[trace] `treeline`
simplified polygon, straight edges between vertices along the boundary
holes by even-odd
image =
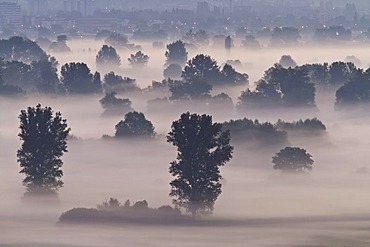
[[[61,223],[68,223],[72,222],[81,223],[103,222],[112,223],[114,222],[119,223],[127,223],[158,224],[166,224],[171,223],[173,224],[181,220],[181,224],[192,219],[187,216],[183,215],[180,210],[169,206],[162,206],[158,208],[151,208],[146,200],[136,202],[131,204],[130,200],[126,200],[125,204],[121,204],[116,198],[110,198],[110,199],[96,206],[98,208],[76,208],[69,210],[61,215],[59,219]]]
[[[316,118],[290,122],[286,122],[279,119],[276,123],[264,122],[245,118],[243,119],[232,120],[222,123],[222,129],[226,131],[230,131],[231,141],[238,144],[247,144],[257,146],[269,146],[289,144],[289,135],[300,136],[305,137],[322,136],[326,134],[326,126],[321,121]],[[128,112],[120,122],[116,124],[114,136],[103,135],[103,139],[111,139],[113,138],[118,140],[133,139],[156,139],[158,136],[151,121],[147,119],[143,113],[134,111],[132,112]]]
[[[254,90],[247,89],[242,92],[235,105],[230,96],[225,93],[211,95],[214,87],[241,86],[249,84],[249,75],[237,72],[231,64],[218,65],[217,61],[207,55],[199,54],[188,61],[185,44],[181,41],[173,42],[167,46],[164,74],[168,77],[161,82],[153,82],[151,87],[142,89],[137,85],[135,79],[118,75],[113,72],[108,72],[102,77],[99,72],[92,72],[87,64],[76,62],[68,63],[61,66],[60,78],[57,69],[58,63],[55,58],[48,55],[34,42],[25,38],[13,37],[8,40],[0,40],[0,95],[22,95],[26,93],[49,94],[106,94],[101,103],[107,115],[117,112],[121,113],[130,110],[130,102],[128,98],[121,99],[117,97],[115,93],[143,93],[159,92],[169,96],[148,100],[148,107],[152,110],[185,102],[197,102],[215,108],[232,108],[236,106],[239,111],[277,107],[301,107],[316,108],[316,93],[325,90],[336,91],[336,106],[355,105],[367,103],[370,97],[370,81],[369,70],[362,70],[350,62],[335,62],[331,64],[308,64],[292,67],[296,63],[288,56],[283,56],[280,62],[267,70],[261,79],[257,82]],[[97,64],[104,65],[112,68],[114,64],[119,65],[119,58],[114,48],[104,45],[97,55]],[[132,56],[129,60],[135,64],[145,64],[147,59],[145,54],[140,51]],[[118,110],[121,106],[127,110]],[[125,39],[123,43],[128,44]]]

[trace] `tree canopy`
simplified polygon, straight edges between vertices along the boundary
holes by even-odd
[[[61,178],[63,175],[61,168],[63,164],[61,158],[67,150],[67,137],[71,129],[68,128],[66,119],[63,119],[60,112],[54,113],[50,107],[44,107],[43,109],[39,103],[36,107],[30,107],[26,110],[22,110],[19,116],[20,122],[20,133],[18,135],[23,142],[21,147],[17,153],[17,160],[22,168],[20,172],[26,176],[22,183],[27,187],[27,192],[33,194],[52,194],[56,193],[59,188],[63,186]]]
[[[366,105],[366,108],[370,100],[370,71],[369,69],[365,71],[360,70],[346,83],[336,91],[336,106],[340,108],[347,106],[357,106]]]
[[[100,50],[99,50],[97,55],[96,56],[96,64],[99,69],[110,69],[119,67],[121,65],[121,61],[120,57],[117,52],[115,48],[111,46],[105,45],[104,44]]]
[[[314,162],[311,155],[304,149],[296,147],[286,147],[278,152],[272,159],[272,161],[274,164],[273,168],[276,170],[280,170],[285,173],[305,173],[312,170],[312,166]]]
[[[167,136],[167,141],[177,147],[178,154],[176,160],[172,162],[169,171],[176,178],[170,183],[171,187],[170,196],[174,197],[173,201],[176,205],[184,208],[195,217],[200,214],[202,215],[211,213],[214,208],[214,204],[216,200],[221,193],[221,185],[220,181],[222,177],[220,173],[219,167],[225,165],[232,157],[233,148],[230,144],[230,135],[229,131],[223,131],[221,124],[212,122],[212,117],[208,115],[191,114],[188,112],[181,115],[180,119],[173,122],[170,131]]]
[[[154,138],[156,133],[155,133],[153,124],[148,120],[146,119],[144,114],[139,112],[133,111],[135,112],[130,112],[125,115],[124,120],[119,122],[115,127],[116,130],[115,137],[120,138]]]
[[[167,45],[167,50],[165,54],[167,60],[166,63],[167,65],[172,64],[178,64],[182,66],[185,64],[188,58],[188,52],[186,51],[185,44],[180,40],[176,41]]]
[[[61,80],[68,93],[86,94],[91,93],[98,93],[101,89],[101,85],[100,74],[96,73],[93,75],[88,67],[85,63],[77,63],[71,62],[73,63],[68,63],[62,66],[61,71],[61,76],[62,76]]]
[[[313,119],[307,119],[303,120],[301,119],[297,121],[290,122],[286,122],[280,119],[279,119],[275,125],[276,129],[283,130],[289,132],[303,132],[311,135],[314,134],[321,134],[326,132],[326,127],[320,120],[316,118],[311,118]]]
[[[104,116],[119,115],[121,116],[126,114],[129,112],[133,111],[132,104],[132,102],[127,98],[117,98],[116,95],[117,93],[113,91],[113,92],[106,93],[104,97],[99,101],[104,109],[104,113],[103,114]]]
[[[110,92],[114,91],[118,93],[119,92],[133,91],[140,90],[136,83],[136,80],[128,77],[123,77],[114,73],[115,72],[110,72],[106,74],[105,74],[103,79],[104,83],[103,85],[104,89],[106,92]]]
[[[68,38],[67,37],[66,35],[59,35],[58,37],[57,35],[57,40],[56,42],[52,42],[49,46],[49,51],[56,52],[71,52],[71,48],[69,46],[68,48],[67,42],[66,44]]]
[[[189,82],[199,82],[206,83],[213,86],[234,85],[239,85],[248,83],[248,75],[239,73],[229,64],[225,64],[222,69],[218,65],[216,60],[207,55],[199,54],[188,61],[182,73],[182,77],[184,81]]]
[[[131,54],[129,59],[128,60],[131,66],[136,67],[140,67],[145,66],[147,65],[149,60],[149,56],[140,51],[139,51],[134,54]]]
[[[0,39],[0,57],[7,61],[13,61],[13,60],[30,64],[33,61],[38,61],[43,59],[47,59],[47,55],[40,47],[37,43],[32,41],[29,39],[18,36],[14,36],[8,39]]]
[[[30,92],[49,93],[56,93],[60,91],[60,86],[59,79],[57,73],[57,61],[52,57],[47,58],[49,59],[44,59],[31,62],[33,63],[28,64],[18,61],[9,61],[1,62],[0,70],[5,84],[9,86],[15,86],[20,88],[24,91]]]
[[[306,71],[298,68],[290,68],[286,69],[277,64],[266,71],[265,72],[264,77],[259,81],[257,83],[256,89],[252,91],[248,89],[242,92],[241,96],[239,98],[238,108],[242,109],[247,106],[264,107],[275,107],[279,106],[300,107],[316,107],[315,103],[316,89],[313,83],[309,81],[309,78]]]
[[[272,32],[271,36],[271,40],[270,42],[272,46],[293,46],[298,45],[300,38],[301,40],[301,34],[300,36],[299,30],[293,27],[275,27]]]
[[[263,123],[257,120],[253,120],[245,118],[244,119],[232,120],[223,123],[222,130],[229,130],[231,135],[231,139],[233,143],[237,143],[256,144],[265,146],[270,145],[283,144],[288,142],[287,133],[283,130],[278,129],[272,124],[268,122]]]

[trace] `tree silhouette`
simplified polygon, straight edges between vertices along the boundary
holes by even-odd
[[[186,51],[185,44],[180,40],[176,41],[167,45],[167,50],[165,54],[166,58],[166,63],[167,65],[176,63],[182,66],[185,64],[188,58],[188,52]]]
[[[222,124],[212,122],[212,117],[208,115],[191,114],[188,112],[181,115],[180,119],[172,123],[171,130],[167,136],[167,141],[177,147],[178,154],[176,160],[172,162],[169,171],[176,178],[170,183],[171,187],[170,196],[174,197],[173,201],[176,205],[184,208],[191,213],[194,218],[199,214],[203,215],[212,213],[215,202],[222,190],[220,180],[222,179],[219,168],[232,158],[233,147],[230,144],[230,135],[229,131],[222,131]]]
[[[182,74],[182,78],[186,81],[201,81],[206,82],[211,85],[219,83],[222,79],[222,75],[219,67],[216,60],[212,59],[209,55],[199,54],[187,62],[187,63]]]
[[[0,73],[0,96],[14,96],[23,95],[24,93],[21,88],[17,87],[18,86],[8,85],[4,84],[4,79],[3,81],[1,70]]]
[[[145,54],[140,51],[139,51],[134,54],[131,54],[129,59],[128,60],[131,66],[136,67],[140,67],[145,66],[147,65],[149,60],[149,56]]]
[[[178,64],[171,64],[166,68],[164,69],[163,74],[163,75],[165,79],[169,78],[174,79],[179,79],[181,78],[182,70],[181,66]]]
[[[48,59],[50,60],[45,60],[35,61],[31,63],[31,73],[30,75],[31,79],[29,80],[33,81],[36,86],[37,90],[42,93],[58,93],[60,90],[60,83],[57,72],[56,63],[53,59]]]
[[[229,64],[225,64],[222,69],[218,65],[216,60],[207,55],[201,54],[195,55],[195,57],[188,61],[182,73],[182,78],[187,82],[201,82],[206,83],[213,86],[222,85],[238,85],[248,83],[248,75],[239,73]]]
[[[69,48],[66,42],[67,42],[67,36],[65,35],[59,35],[58,37],[57,35],[57,40],[56,42],[52,42],[49,47],[49,51],[56,52],[71,52],[70,46]]]
[[[104,87],[105,91],[110,92],[114,91],[117,92],[140,90],[136,83],[136,80],[128,77],[123,77],[119,75],[116,75],[113,71],[109,73],[104,75]]]
[[[3,39],[0,40],[0,57],[7,61],[18,61],[26,63],[30,63],[33,61],[38,61],[43,59],[47,59],[47,55],[41,48],[38,44],[26,38],[15,36],[8,39],[9,40]]]
[[[343,62],[339,61],[341,62],[336,62],[332,63],[329,67],[329,84],[333,86],[341,86],[356,76],[357,72],[361,71],[352,63],[350,62]]]
[[[359,106],[363,105],[367,108],[370,101],[370,69],[364,72],[360,71],[356,72],[351,79],[336,91],[336,107],[353,106]]]
[[[264,77],[258,82],[255,90],[253,91],[249,90],[243,91],[239,99],[238,107],[248,106],[267,107],[279,106],[300,107],[316,107],[315,103],[316,89],[313,83],[310,82],[309,77],[306,70],[298,68],[292,68],[284,69],[280,64],[276,64],[265,72]]]
[[[146,119],[144,114],[134,111],[135,112],[130,112],[126,114],[123,121],[121,121],[115,126],[116,130],[115,137],[122,138],[152,138],[155,136],[154,127],[152,123],[148,120]]]
[[[299,39],[301,39],[301,34],[300,36],[299,30],[293,27],[275,27],[271,35],[271,41],[270,41],[272,46],[291,46],[298,45]]]
[[[289,67],[293,68],[297,66],[297,64],[290,55],[284,55],[280,58],[279,63],[283,68],[291,68]]]
[[[222,82],[223,84],[232,85],[236,85],[247,84],[249,81],[249,77],[248,75],[244,73],[244,74],[237,72],[232,66],[232,65],[226,63],[223,67],[221,71],[223,79],[222,78]]]
[[[105,39],[105,43],[113,47],[121,48],[125,48],[127,47],[129,43],[128,42],[128,38],[125,36],[118,33],[112,33]]]
[[[26,110],[22,110],[19,116],[20,122],[20,133],[18,135],[23,142],[21,147],[17,153],[17,160],[22,168],[20,172],[26,176],[22,183],[27,187],[27,192],[33,194],[55,194],[59,188],[63,186],[61,178],[63,175],[61,168],[63,164],[61,158],[64,152],[67,152],[67,137],[70,131],[67,125],[66,119],[62,119],[60,111],[54,115],[52,109],[49,107],[42,108],[40,104],[35,107],[30,107]]]
[[[308,171],[312,170],[312,166],[314,162],[312,159],[312,155],[310,154],[304,149],[296,147],[286,147],[278,152],[272,159],[272,161],[274,164],[273,168],[276,170],[280,170],[285,173],[305,173]]]
[[[199,46],[208,46],[209,42],[209,34],[204,30],[199,30],[195,32],[194,33],[192,29],[190,29],[185,35],[183,38],[186,42]]]
[[[242,47],[246,48],[247,49],[255,50],[256,49],[260,49],[261,47],[260,43],[258,42],[254,36],[250,35],[246,35],[245,40],[242,40]]]
[[[91,74],[90,70],[85,63],[75,63],[74,62],[67,64],[63,65],[61,69],[61,73],[62,77],[61,80],[68,93],[81,93],[79,94],[96,93],[101,90],[101,84],[100,77],[99,73]]]
[[[128,113],[129,112],[133,111],[133,108],[131,107],[132,103],[128,98],[117,98],[116,95],[117,93],[113,91],[114,92],[106,93],[104,97],[99,101],[104,109],[104,111],[103,115],[107,116],[114,115],[124,115]]]
[[[112,67],[115,68],[120,66],[121,62],[120,57],[117,53],[116,49],[114,47],[106,45],[103,45],[103,46],[99,51],[96,57],[96,64],[98,68],[103,69],[112,69]]]

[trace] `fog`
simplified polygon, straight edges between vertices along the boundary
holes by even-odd
[[[179,117],[182,109],[172,112],[164,108],[162,112],[148,112],[146,103],[150,98],[146,95],[123,95],[132,101],[134,109],[142,112],[152,122],[159,137],[152,141],[130,141],[101,140],[102,135],[114,135],[114,127],[124,116],[101,117],[103,110],[98,100],[103,96],[71,96],[49,97],[30,95],[23,99],[0,98],[0,246],[183,246],[369,246],[370,208],[370,173],[358,172],[358,168],[369,167],[370,125],[370,115],[364,111],[339,112],[334,110],[334,95],[330,93],[318,93],[316,100],[318,111],[291,110],[285,112],[274,110],[241,115],[235,111],[215,114],[214,120],[221,122],[244,117],[274,122],[280,118],[286,121],[317,117],[326,125],[328,134],[323,138],[289,138],[291,145],[305,148],[315,160],[313,171],[308,175],[296,177],[282,174],[272,169],[271,157],[281,148],[249,148],[235,144],[234,158],[221,169],[223,181],[222,193],[216,202],[214,214],[208,218],[212,222],[191,226],[102,225],[62,225],[57,223],[60,214],[74,207],[92,208],[110,197],[115,197],[123,203],[127,198],[132,201],[147,200],[151,208],[171,204],[169,183],[172,178],[168,171],[169,163],[176,159],[176,149],[166,142],[165,135],[169,132],[171,123]],[[59,192],[60,203],[56,205],[37,203],[25,203],[22,199],[24,189],[19,165],[16,160],[16,152],[22,143],[17,136],[19,123],[18,117],[20,110],[38,104],[50,106],[55,111],[60,111],[72,129],[72,134],[78,138],[68,141],[68,152],[63,156],[64,186]],[[358,57],[364,66],[370,64],[370,47],[362,47],[342,49],[328,48],[305,48],[288,49],[266,49],[256,52],[235,48],[228,54],[222,49],[207,49],[200,52],[210,55],[221,64],[230,59],[239,59],[244,65],[236,70],[249,74],[250,86],[262,76],[264,71],[278,61],[282,55],[291,55],[298,64],[339,61],[351,55]],[[115,73],[136,79],[139,86],[145,89],[153,80],[162,81],[165,49],[153,49],[149,43],[138,43],[143,47],[142,51],[150,57],[148,68],[134,69],[128,65],[127,59],[133,51],[118,51],[123,64]],[[103,42],[82,40],[67,42],[73,52],[69,54],[53,54],[61,65],[74,61],[85,62],[95,72],[95,57]],[[231,96],[235,104],[242,88],[216,89],[211,94],[225,91]],[[200,51],[189,51],[190,59]]]

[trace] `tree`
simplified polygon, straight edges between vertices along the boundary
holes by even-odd
[[[69,46],[68,48],[67,42],[66,44],[68,38],[67,37],[66,35],[59,35],[58,37],[57,35],[57,40],[56,42],[52,42],[49,47],[49,51],[56,52],[71,52],[71,48]]]
[[[68,93],[74,93],[85,94],[90,93],[98,93],[101,89],[101,81],[97,79],[99,79],[99,74],[97,73],[93,75],[88,67],[85,63],[75,63],[74,62],[63,65],[61,69],[61,76],[62,76],[61,80],[65,87]]]
[[[204,30],[199,30],[195,32],[194,33],[192,29],[190,29],[185,35],[183,38],[185,41],[191,44],[197,45],[205,47],[208,46],[209,42],[209,34]]]
[[[211,85],[214,84],[218,84],[222,79],[222,74],[216,60],[212,59],[209,55],[199,54],[187,62],[187,63],[182,74],[182,78],[186,81],[200,81],[205,82]]]
[[[114,92],[106,93],[104,97],[99,101],[104,109],[104,111],[103,115],[107,116],[114,115],[124,115],[128,113],[129,112],[133,111],[133,108],[131,107],[132,103],[128,98],[117,98],[116,95],[117,93],[113,91]]]
[[[18,86],[8,85],[4,84],[4,79],[3,81],[1,70],[0,73],[0,96],[14,96],[23,95],[24,93],[21,88],[17,87]]]
[[[135,46],[135,44],[129,43],[128,38],[125,36],[114,32],[110,34],[110,36],[105,39],[105,44],[112,46],[118,49],[141,49],[140,46]]]
[[[128,38],[125,36],[118,33],[112,33],[105,39],[105,43],[108,45],[119,48],[125,48],[127,47],[129,43],[128,42]]]
[[[231,97],[225,93],[221,93],[211,97],[208,102],[209,106],[214,109],[217,110],[223,110],[227,109],[228,111],[232,111],[234,107],[234,105]]]
[[[363,71],[359,71],[346,83],[336,91],[336,106],[339,107],[355,105],[359,105],[359,106],[363,105],[367,108],[370,101],[370,69],[364,72]]]
[[[21,147],[17,152],[17,160],[22,168],[20,172],[26,175],[23,183],[27,188],[27,192],[33,194],[55,194],[63,184],[61,178],[63,175],[61,168],[63,164],[61,158],[67,150],[67,137],[71,129],[68,128],[66,119],[63,119],[59,111],[54,116],[52,109],[49,107],[42,108],[40,104],[35,107],[30,107],[26,110],[22,110],[19,116],[20,122],[20,133],[18,135],[23,142]]]
[[[167,50],[165,54],[166,58],[166,63],[167,65],[171,64],[176,63],[182,66],[185,65],[186,62],[188,58],[188,52],[186,51],[185,44],[180,40],[176,41],[167,45]]]
[[[289,67],[293,68],[297,66],[297,64],[290,55],[284,55],[280,58],[279,63],[283,68],[291,68]]]
[[[184,208],[191,213],[194,218],[199,214],[203,215],[212,213],[215,201],[222,192],[220,180],[222,179],[220,172],[219,167],[225,165],[232,157],[233,148],[230,144],[230,135],[229,131],[222,131],[222,124],[212,122],[212,117],[208,115],[191,114],[188,112],[181,115],[180,119],[172,123],[171,130],[167,136],[167,141],[177,147],[178,154],[176,160],[171,162],[169,172],[176,178],[170,182],[171,188],[170,196],[174,197],[173,201],[176,205]]]
[[[311,119],[307,119],[303,121],[302,119],[301,119],[297,121],[290,122],[286,122],[280,119],[276,122],[275,127],[280,130],[283,130],[289,132],[299,132],[306,133],[312,135],[318,135],[322,134],[326,132],[326,127],[319,119],[315,118]]]
[[[258,120],[254,120],[245,118],[244,119],[232,120],[223,123],[222,130],[230,130],[231,140],[234,143],[244,143],[256,145],[265,147],[284,144],[288,142],[287,133],[278,129],[272,124],[269,122],[259,122]]]
[[[31,90],[35,87],[34,86],[31,80],[30,82],[31,66],[28,64],[24,63],[20,61],[7,61],[1,66],[0,70],[2,70],[2,74],[5,84],[21,87],[24,90]]]
[[[140,90],[140,89],[136,84],[136,80],[128,77],[123,77],[119,75],[116,75],[113,71],[109,73],[104,75],[104,87],[105,91],[110,92],[114,91],[117,92],[131,91]]]
[[[280,64],[276,64],[265,72],[264,77],[257,84],[256,89],[252,91],[248,89],[242,92],[238,106],[254,105],[258,107],[273,107],[278,106],[301,107],[316,107],[315,103],[316,89],[313,83],[310,82],[309,77],[306,70],[298,68],[292,68],[284,69]]]
[[[329,65],[326,63],[322,64],[306,64],[299,67],[299,69],[304,70],[305,70],[310,81],[319,87],[323,89],[327,89],[329,86],[329,81],[330,77],[329,70]]]
[[[247,49],[255,50],[256,49],[260,49],[261,47],[260,43],[258,42],[254,36],[250,35],[246,35],[245,40],[242,40],[242,47],[246,48]]]
[[[321,43],[328,43],[342,41],[348,41],[352,39],[352,33],[351,29],[346,29],[342,26],[329,26],[331,27],[319,28],[321,29],[316,29],[314,34],[313,37],[313,41]]]
[[[341,86],[343,85],[350,80],[355,77],[356,73],[360,71],[353,63],[349,62],[344,62],[338,61],[340,62],[335,62],[330,65],[329,68],[329,76],[330,76],[329,80],[329,84],[333,86]]]
[[[164,69],[163,74],[163,75],[165,79],[169,78],[174,79],[179,79],[181,78],[182,70],[181,66],[178,64],[171,64],[166,68]]]
[[[312,155],[310,154],[304,149],[296,147],[286,147],[278,152],[272,159],[272,161],[274,164],[273,168],[276,170],[280,170],[285,173],[305,173],[312,170],[312,166],[314,162],[312,159]]]
[[[121,65],[121,61],[120,57],[117,53],[116,49],[114,47],[106,45],[102,45],[104,46],[99,50],[97,55],[96,56],[96,64],[99,69],[110,69],[119,67]]]
[[[129,59],[128,60],[131,66],[136,67],[140,67],[145,66],[147,65],[149,60],[149,56],[145,54],[140,51],[139,51],[134,54],[131,54]]]
[[[173,100],[200,100],[207,99],[211,97],[210,92],[212,90],[212,86],[207,83],[203,81],[191,80],[193,81],[183,81],[185,80],[178,81],[176,80],[169,84],[171,95],[170,99]]]
[[[291,46],[298,45],[299,39],[301,39],[301,34],[300,36],[299,30],[293,27],[275,27],[271,35],[271,41],[270,41],[272,46]]]
[[[49,60],[45,60],[35,61],[31,63],[31,70],[30,75],[31,79],[29,80],[33,81],[37,89],[40,93],[54,93],[58,92],[60,84],[60,83],[57,72],[57,62],[52,59],[54,58],[49,58]]]
[[[237,72],[233,67],[233,66],[227,63],[223,66],[223,67],[221,71],[223,77],[222,82],[223,84],[232,85],[238,85],[247,84],[249,81],[249,77],[248,75],[244,73],[244,74]]]
[[[187,62],[181,77],[187,82],[201,82],[206,83],[213,86],[222,85],[238,85],[248,83],[249,75],[245,74],[238,73],[231,65],[225,64],[222,69],[218,66],[217,61],[211,58],[209,55],[199,54]]]
[[[122,138],[129,138],[127,137],[136,138],[153,138],[155,135],[154,127],[152,123],[148,120],[146,119],[144,114],[134,111],[135,112],[130,112],[125,115],[124,120],[119,122],[115,127],[116,130],[115,137]]]
[[[38,61],[43,59],[47,59],[47,55],[40,47],[37,43],[26,38],[15,36],[7,40],[5,39],[0,40],[0,57],[7,61],[13,61],[13,60],[22,62],[26,63],[30,63],[33,61]]]
[[[241,96],[238,98],[239,100],[237,107],[240,109],[242,109],[246,107],[251,108],[257,107],[261,108],[265,108],[276,107],[281,106],[282,102],[281,101],[282,95],[279,89],[279,85],[273,83],[269,83],[265,80],[261,80],[257,82],[256,90],[252,91],[249,89],[242,91]]]

